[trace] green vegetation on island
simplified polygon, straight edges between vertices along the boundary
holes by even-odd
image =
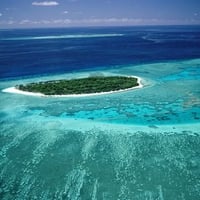
[[[137,78],[133,77],[119,76],[98,76],[96,77],[91,77],[75,79],[65,80],[59,80],[47,81],[35,83],[31,83],[24,85],[20,85],[16,86],[19,90],[37,93],[41,93],[47,95],[60,95],[81,94],[86,94],[95,93],[106,92],[122,90],[138,86]]]

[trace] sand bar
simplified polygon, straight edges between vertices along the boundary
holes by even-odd
[[[128,134],[126,133],[135,134],[139,134],[143,133],[152,134],[168,134],[166,135],[181,134],[193,135],[195,136],[200,135],[199,131],[200,129],[200,125],[199,123],[177,124],[168,124],[159,125],[157,124],[153,125],[147,124],[148,125],[131,124],[119,124],[115,123],[103,122],[93,120],[76,118],[71,118],[65,117],[67,118],[63,118],[59,119],[60,125],[63,129],[75,131],[88,132],[92,131],[95,132],[98,130],[103,132],[103,133],[116,135],[117,134]],[[52,118],[52,119],[41,117],[43,119],[39,120],[42,121],[46,120],[45,124],[51,126],[53,121],[54,123],[56,119]]]

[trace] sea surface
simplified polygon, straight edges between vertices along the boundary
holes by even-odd
[[[33,200],[37,199],[52,200],[180,200],[200,200],[200,26],[140,26],[142,27],[78,28],[40,29],[20,29],[0,30],[0,200]],[[97,96],[70,98],[35,97],[1,92],[6,88],[21,84],[40,81],[78,78],[99,75],[103,76],[112,75],[134,75],[142,78],[143,88],[129,91]]]

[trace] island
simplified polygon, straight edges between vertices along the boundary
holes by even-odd
[[[115,92],[124,91],[136,88],[140,88],[142,87],[141,80],[139,77],[131,76],[93,76],[95,77],[91,77],[72,79],[56,80],[36,82],[32,83],[25,84],[21,84],[14,87],[5,89],[4,92],[8,92],[28,95],[43,96],[87,96],[94,95],[111,93]]]

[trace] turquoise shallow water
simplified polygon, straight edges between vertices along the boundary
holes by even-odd
[[[168,199],[195,200],[200,198],[200,161],[199,157],[200,147],[200,59],[133,66],[124,66],[105,71],[84,72],[45,77],[33,77],[28,79],[0,81],[0,90],[17,84],[41,80],[76,77],[82,77],[98,73],[109,74],[136,75],[142,78],[144,88],[131,91],[99,96],[75,98],[44,98],[4,93],[0,92],[0,121],[1,125],[0,138],[0,195],[1,199],[109,199],[134,199],[138,200],[149,199]]]

